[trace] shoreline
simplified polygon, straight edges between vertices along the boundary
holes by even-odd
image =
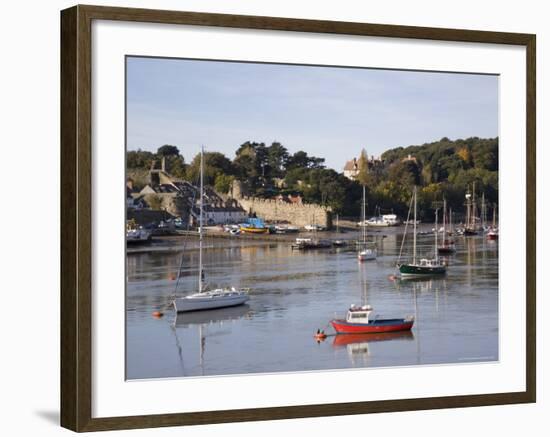
[[[236,235],[221,231],[207,231],[203,234],[205,239],[210,239],[225,240],[229,242],[233,242],[240,247],[250,247],[262,243],[280,244],[282,243],[290,245],[296,241],[296,238],[316,238],[330,240],[341,240],[356,241],[361,228],[344,228],[344,230],[338,233],[333,231],[303,232],[284,234],[249,234],[243,233]],[[195,231],[176,231],[176,234],[153,236],[150,243],[137,244],[125,247],[127,256],[149,252],[170,253],[175,253],[184,250],[189,251],[198,250],[198,247],[184,247],[183,243],[190,239],[194,242],[198,242],[198,233]],[[384,238],[386,235],[381,228],[370,230],[371,238],[375,232],[377,238]],[[223,248],[215,246],[212,248]]]

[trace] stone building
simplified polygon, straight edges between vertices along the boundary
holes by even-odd
[[[360,161],[358,158],[354,158],[346,162],[343,173],[345,177],[352,180],[356,179],[359,173],[360,169]],[[375,158],[374,156],[369,156],[371,157],[367,157],[368,166],[369,170],[375,167],[382,165],[383,161],[379,158]]]

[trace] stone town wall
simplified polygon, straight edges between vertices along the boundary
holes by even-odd
[[[248,213],[256,213],[257,216],[267,221],[287,221],[293,225],[301,227],[312,224],[316,224],[328,228],[332,228],[332,218],[331,209],[329,208],[314,204],[296,204],[288,203],[278,200],[256,198],[254,197],[241,197],[238,201],[244,210]]]

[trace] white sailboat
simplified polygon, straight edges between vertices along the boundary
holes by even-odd
[[[230,287],[211,289],[204,283],[204,275],[202,258],[203,246],[203,180],[203,159],[204,151],[201,147],[200,174],[200,203],[199,226],[199,275],[198,292],[182,297],[176,297],[173,302],[176,312],[183,312],[215,309],[235,306],[243,304],[249,300],[249,289]],[[178,271],[178,279],[180,274]]]
[[[362,243],[361,250],[359,251],[357,256],[359,261],[375,260],[377,255],[376,248],[367,247],[367,226],[362,226]],[[366,208],[365,199],[365,185],[363,185],[362,213],[362,223],[365,223]]]

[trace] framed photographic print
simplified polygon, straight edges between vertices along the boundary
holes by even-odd
[[[61,12],[61,150],[62,154],[61,425],[77,432],[535,402],[535,36],[526,34],[88,6],[76,6]]]

